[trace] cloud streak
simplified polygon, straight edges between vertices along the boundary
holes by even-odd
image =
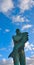
[[[32,25],[30,24],[26,24],[28,25],[24,25],[21,30],[28,29],[32,27]]]
[[[0,51],[6,50],[6,48],[0,48]]]

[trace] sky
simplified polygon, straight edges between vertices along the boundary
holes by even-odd
[[[13,51],[14,43],[12,37],[12,36],[16,34],[16,32],[15,32],[17,28],[19,28],[21,32],[28,32],[28,36],[29,40],[25,43],[24,52],[25,50],[26,61],[26,65],[34,65],[34,0],[0,0],[0,64],[3,65],[9,65],[13,64],[11,65],[15,64],[13,63],[13,59],[12,58],[8,58],[8,57],[11,51],[12,52]],[[10,61],[9,62],[9,60],[10,60]]]

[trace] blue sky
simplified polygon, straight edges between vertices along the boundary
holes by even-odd
[[[27,61],[28,65],[29,65],[32,63],[29,64],[28,62],[29,62],[29,59],[31,63],[31,59],[32,58],[33,60],[34,54],[34,0],[0,0],[0,60],[1,65],[5,65],[4,64],[5,63],[7,65],[8,65],[8,63],[6,63],[9,62],[10,65],[11,63],[9,61],[11,59],[8,59],[8,54],[9,56],[10,52],[12,52],[14,44],[13,39],[12,41],[12,36],[16,34],[15,31],[18,27],[22,33],[23,32],[27,31],[29,36],[29,38],[28,42],[25,43],[25,52],[26,58],[28,61]],[[33,62],[32,65],[34,64]],[[6,62],[6,60],[8,61]],[[3,64],[2,63],[1,62],[3,62]]]

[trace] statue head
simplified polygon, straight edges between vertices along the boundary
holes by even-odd
[[[19,34],[20,32],[20,30],[18,29],[16,29],[16,34]]]

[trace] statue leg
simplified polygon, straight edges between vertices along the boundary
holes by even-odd
[[[19,56],[20,64],[21,65],[26,65],[25,58],[25,54],[23,50],[21,50],[19,54],[20,58]]]
[[[19,60],[19,56],[17,50],[14,55],[13,61],[14,59],[14,65],[20,65]]]

